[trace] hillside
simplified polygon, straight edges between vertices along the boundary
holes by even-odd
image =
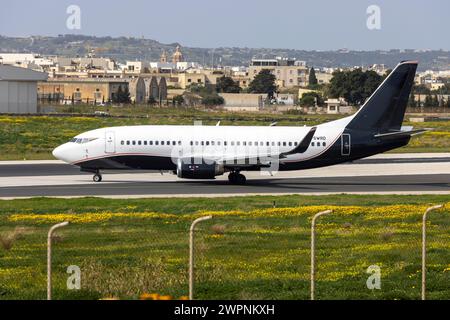
[[[252,57],[269,57],[280,56],[291,57],[306,61],[308,65],[318,67],[346,67],[360,65],[385,64],[389,67],[395,66],[399,61],[407,59],[420,60],[419,70],[425,70],[432,69],[437,70],[450,69],[450,52],[441,50],[427,51],[416,50],[364,51],[341,50],[337,51],[312,51],[288,49],[252,48],[223,47],[217,48],[201,48],[187,47],[179,43],[164,44],[152,39],[125,37],[99,37],[80,35],[60,35],[56,37],[44,36],[33,36],[23,38],[0,36],[0,52],[39,53],[45,55],[82,56],[95,48],[98,56],[110,57],[122,62],[126,60],[158,60],[162,50],[173,52],[176,46],[180,45],[187,60],[194,61],[207,65],[211,65],[213,60],[215,65],[248,65]]]

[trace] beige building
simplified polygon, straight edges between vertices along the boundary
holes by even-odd
[[[68,78],[66,79],[60,79],[50,80],[47,82],[38,82],[38,97],[41,99],[64,103],[71,103],[72,101],[75,103],[102,103],[112,101],[120,86],[123,91],[129,86],[128,80],[120,79],[95,79],[91,78],[81,79]]]
[[[309,68],[302,62],[291,59],[286,59],[278,58],[276,59],[252,59],[251,63],[249,67],[248,75],[251,81],[262,70],[266,69],[271,71],[276,77],[276,84],[281,88],[287,88],[299,86],[307,86],[309,83]]]
[[[175,76],[178,78],[178,87],[182,89],[186,89],[188,87],[193,84],[204,85],[205,85],[206,81],[206,77],[204,73],[180,73]]]
[[[264,103],[265,95],[263,94],[252,94],[230,93],[220,93],[219,95],[224,99],[224,103],[223,108],[230,111],[257,111],[264,107]]]

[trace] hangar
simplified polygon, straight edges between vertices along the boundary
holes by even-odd
[[[24,68],[7,65],[0,65],[0,113],[37,113],[37,81],[46,81],[48,77],[47,73],[32,70]]]

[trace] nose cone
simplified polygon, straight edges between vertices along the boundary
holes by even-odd
[[[68,163],[71,162],[71,156],[70,145],[69,147],[67,143],[62,145],[61,145],[56,148],[52,151],[53,156],[58,159]]]
[[[52,152],[53,156],[57,159],[61,160],[62,152],[62,146],[59,146],[55,148]]]

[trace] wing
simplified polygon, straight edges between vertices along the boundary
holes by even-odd
[[[312,127],[302,140],[291,150],[286,152],[281,152],[277,151],[260,154],[250,154],[236,155],[235,157],[225,158],[215,158],[212,156],[205,156],[203,157],[222,164],[226,167],[231,168],[268,167],[269,167],[274,160],[278,160],[284,158],[289,155],[294,154],[304,153],[308,148],[316,131],[317,127]]]

